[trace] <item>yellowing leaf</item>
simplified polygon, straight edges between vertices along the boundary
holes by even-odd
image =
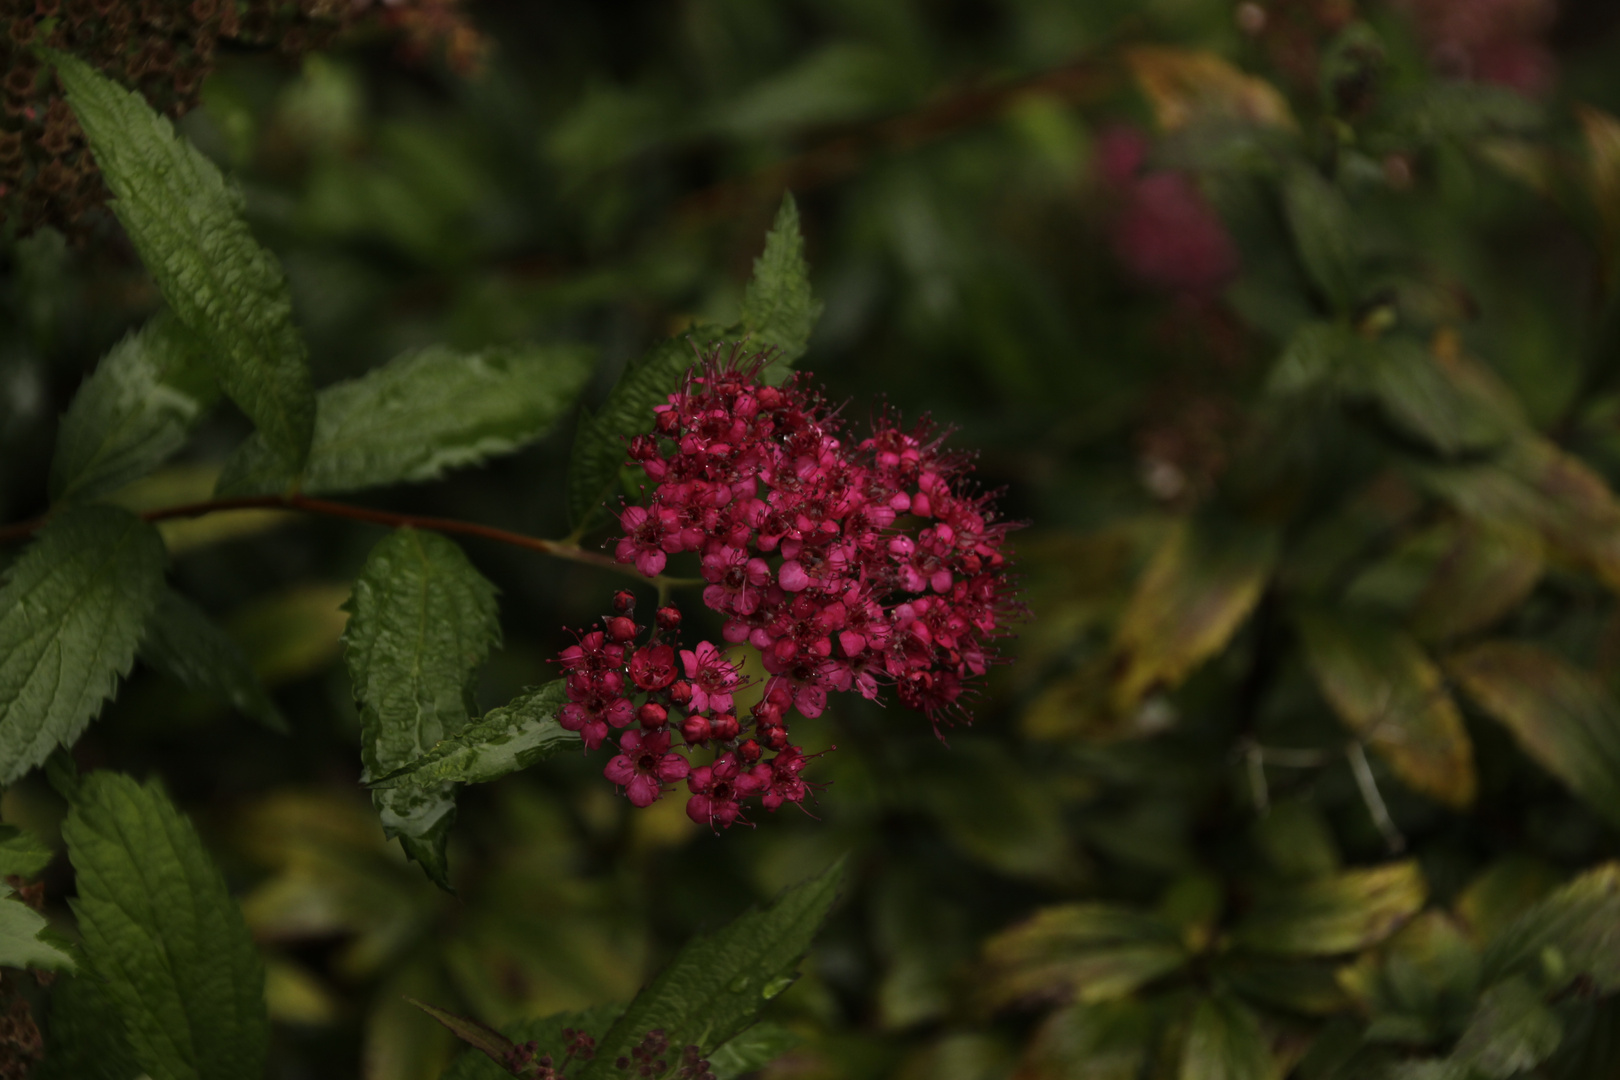
[[[1275,533],[1243,527],[1218,528],[1184,521],[1170,531],[1147,568],[1121,618],[1114,642],[1112,704],[1119,713],[1129,713],[1149,690],[1178,685],[1194,668],[1223,648],[1256,604],[1271,570],[1277,548]]]
[[[1300,618],[1300,625],[1310,665],[1324,696],[1347,727],[1389,762],[1398,777],[1410,787],[1458,808],[1472,803],[1477,786],[1471,744],[1457,707],[1444,687],[1439,670],[1410,638],[1396,628],[1348,618],[1314,614]]]
[[[1254,908],[1233,931],[1233,941],[1256,952],[1297,956],[1328,955],[1356,951],[1382,941],[1420,910],[1427,896],[1426,882],[1416,862],[1408,860],[1278,887],[1258,895]]]
[[[1211,52],[1145,45],[1125,51],[1126,63],[1153,109],[1157,123],[1165,131],[1174,131],[1200,120],[1237,120],[1259,125],[1296,129],[1296,123],[1281,92],[1263,80],[1245,73]]]
[[[1415,636],[1428,641],[1445,640],[1486,628],[1516,608],[1535,587],[1543,569],[1543,545],[1539,536],[1533,532],[1481,522],[1469,523],[1458,531],[1410,613],[1410,625]]]
[[[1516,642],[1488,642],[1448,658],[1447,669],[1484,710],[1509,728],[1525,751],[1564,783],[1595,812],[1620,828],[1620,706],[1597,678],[1538,646]]]
[[[1034,917],[991,938],[985,945],[985,971],[978,990],[985,1007],[997,1008],[1023,1001],[1070,997],[1082,1002],[1100,1002],[1124,996],[1145,983],[1180,968],[1188,959],[1177,927],[1157,916],[1107,904],[1072,904],[1042,909]]]

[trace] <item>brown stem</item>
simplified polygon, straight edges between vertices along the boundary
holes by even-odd
[[[144,511],[140,516],[148,522],[198,517],[217,512],[250,509],[278,509],[323,515],[397,528],[409,527],[449,534],[474,536],[635,577],[663,589],[693,583],[686,579],[662,577],[646,578],[632,566],[619,563],[609,556],[585,550],[571,542],[547,540],[476,523],[446,518],[395,513],[295,494],[223,498]],[[43,527],[48,519],[43,516],[0,528],[0,544],[28,539]]]

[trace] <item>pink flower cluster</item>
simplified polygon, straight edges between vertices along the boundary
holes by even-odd
[[[1016,612],[1002,546],[1010,525],[995,520],[987,497],[964,489],[967,459],[944,451],[928,424],[904,431],[886,414],[860,442],[845,442],[839,419],[799,376],[776,388],[760,381],[764,353],[741,358],[735,348],[724,359],[716,350],[656,412],[655,431],[632,440],[628,453],[654,484],[646,504],[623,509],[616,558],[651,577],[662,573],[670,556],[690,552],[700,559],[704,605],[724,615],[723,640],[757,647],[768,679],[749,717],[753,732],[745,739],[731,710],[739,679],[736,666],[709,642],[679,656],[685,678],[676,682],[669,646],[649,645],[626,656],[613,631],[589,635],[563,657],[580,691],[563,722],[597,746],[610,726],[628,725],[632,707],[625,687],[669,696],[668,707],[686,713],[679,724],[648,723],[624,736],[607,776],[645,806],[669,783],[685,778],[692,795],[687,812],[701,822],[727,826],[738,817],[740,799],[756,797],[769,809],[804,798],[804,755],[788,738],[788,714],[820,715],[830,692],[854,690],[871,699],[891,685],[902,703],[938,721],[959,710],[964,685],[992,662],[992,643]],[[687,745],[715,744],[719,757],[694,769],[670,745],[668,731],[677,725]],[[638,678],[638,665],[659,675]]]

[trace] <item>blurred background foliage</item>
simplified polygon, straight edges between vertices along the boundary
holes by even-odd
[[[344,599],[376,530],[257,511],[165,524],[179,585],[225,620],[272,688],[293,732],[284,738],[141,670],[75,750],[81,764],[162,775],[222,859],[268,962],[276,1077],[437,1078],[454,1047],[406,994],[498,1022],[627,999],[684,938],[852,851],[852,886],[801,980],[770,1009],[803,1040],[767,1076],[922,1079],[1620,1076],[1617,841],[1619,824],[1620,484],[1620,11],[1601,0],[934,0],[517,2],[414,5],[314,42],[273,21],[218,39],[181,129],[241,182],[255,234],[283,260],[321,386],[428,343],[587,342],[600,354],[590,402],[650,343],[695,322],[734,323],[747,270],[785,189],[798,197],[823,316],[805,361],[856,422],[883,404],[950,424],[1013,519],[1031,619],[945,747],[920,717],[847,699],[795,730],[815,749],[816,804],[714,837],[688,823],[676,798],[636,813],[574,756],[463,794],[447,896],[385,843],[358,779],[357,722],[338,658]],[[41,512],[56,418],[97,358],[159,303],[118,226],[87,198],[57,230],[11,216],[0,289],[0,521]],[[480,688],[486,705],[548,678],[566,632],[604,613],[618,578],[469,540],[467,553],[502,590],[506,642]],[[565,431],[491,467],[376,496],[376,505],[562,536]],[[210,419],[186,459],[120,494],[135,509],[203,499],[245,420]],[[37,778],[5,792],[3,817],[53,836],[62,806]],[[46,876],[48,904],[62,912],[72,878],[61,859]]]

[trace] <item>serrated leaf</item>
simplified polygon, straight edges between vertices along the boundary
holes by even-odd
[[[838,894],[846,863],[841,859],[819,875],[784,891],[769,905],[746,913],[719,930],[692,938],[661,973],[641,992],[598,1044],[597,1055],[580,1073],[580,1080],[595,1080],[615,1075],[614,1061],[634,1048],[649,1031],[661,1029],[672,1047],[695,1045],[706,1056],[753,1024],[764,1005],[791,984],[803,958]]]
[[[302,469],[315,425],[315,401],[304,343],[294,324],[288,288],[277,260],[254,240],[241,213],[241,197],[208,159],[174,133],[172,125],[145,102],[73,55],[42,50],[55,68],[114,200],[110,204],[172,311],[203,343],[221,388],[251,419],[289,471]]]
[[[779,350],[776,363],[787,365],[805,354],[813,328],[825,306],[813,297],[808,277],[809,268],[804,258],[804,245],[796,203],[790,193],[785,196],[771,229],[767,234],[763,253],[755,260],[752,277],[744,292],[741,319],[744,327],[761,347],[772,346]]]
[[[1352,952],[1383,941],[1420,910],[1427,896],[1427,886],[1416,861],[1402,861],[1266,890],[1258,894],[1252,909],[1233,930],[1233,942],[1260,953],[1299,956],[1322,956]]]
[[[153,527],[126,511],[104,505],[71,508],[53,519],[14,565],[0,594],[0,785],[9,784],[44,761],[57,746],[71,746],[131,667],[144,624],[161,591],[164,555],[161,541]]]
[[[1026,1001],[1067,998],[1090,1004],[1115,999],[1184,965],[1189,958],[1178,927],[1157,915],[1108,904],[1085,903],[1044,908],[1027,921],[991,937],[984,946],[985,969],[977,990],[984,1007],[993,1009]]]
[[[13,826],[0,825],[0,877],[16,876],[28,879],[36,878],[54,858],[55,852],[36,835]]]
[[[1181,521],[1171,529],[1150,562],[1121,616],[1113,647],[1114,707],[1126,713],[1151,689],[1177,686],[1194,668],[1224,647],[1258,601],[1276,557],[1276,535],[1270,531]]]
[[[32,1080],[135,1080],[144,1073],[133,1056],[120,1019],[102,984],[92,972],[82,971],[78,975],[59,977],[50,994],[50,1008],[45,1034],[47,1053],[31,1075]]]
[[[319,393],[313,439],[300,487],[307,494],[333,493],[436,478],[447,471],[519,449],[545,434],[574,402],[591,371],[591,353],[580,347],[530,345],[461,353],[441,346],[408,352],[358,378],[328,387]],[[291,482],[262,433],[254,434],[231,455],[219,479],[217,494],[232,496],[275,493]]]
[[[1194,1009],[1182,1055],[1179,1080],[1272,1080],[1277,1074],[1258,1020],[1253,1011],[1236,999],[1225,994],[1202,998]]]
[[[122,1023],[134,1058],[153,1080],[234,1080],[263,1074],[268,1040],[263,966],[237,906],[189,820],[176,809],[154,780],[143,785],[126,776],[100,771],[83,777],[62,829],[76,875],[77,897],[72,903],[79,924],[85,956]]]
[[[40,933],[48,928],[47,920],[19,899],[10,885],[0,884],[0,964],[6,967],[72,971],[77,967],[71,955],[50,941],[41,939]]]
[[[1447,671],[1486,712],[1506,726],[1528,754],[1570,788],[1591,809],[1615,826],[1620,828],[1620,706],[1598,678],[1579,669],[1546,650],[1530,643],[1498,641],[1482,644],[1447,658]]]
[[[361,716],[363,780],[377,779],[427,754],[437,744],[462,732],[473,712],[472,692],[475,675],[500,636],[494,587],[470,563],[456,544],[434,533],[401,528],[374,547],[357,579],[349,606],[351,617],[344,635],[345,657]],[[442,886],[448,888],[444,846],[455,808],[452,783],[373,791],[386,835],[399,838],[406,851]]]
[[[443,783],[485,783],[526,768],[579,741],[578,735],[561,727],[554,717],[567,700],[562,679],[541,687],[528,689],[507,705],[494,709],[458,733],[434,745],[426,754],[369,783],[373,791],[412,786],[436,786]]]
[[[755,1073],[799,1045],[802,1040],[790,1030],[777,1023],[762,1022],[752,1026],[709,1053],[710,1070],[718,1080],[735,1080],[745,1074]]]
[[[1308,274],[1336,312],[1346,312],[1358,299],[1362,267],[1361,230],[1342,192],[1313,169],[1300,165],[1289,169],[1282,181],[1283,209],[1294,238],[1297,253]]]
[[[125,338],[106,355],[76,393],[60,424],[52,463],[49,488],[53,501],[86,500],[111,492],[143,476],[181,448],[194,424],[200,420],[218,396],[217,384],[195,337],[172,316],[164,313]]]
[[[188,687],[220,699],[274,731],[285,733],[289,730],[287,722],[269,696],[244,651],[196,605],[173,589],[164,590],[148,623],[139,654],[143,661]]]
[[[1563,1035],[1563,1025],[1557,1014],[1544,1002],[1542,994],[1523,978],[1513,977],[1486,990],[1453,1051],[1452,1058],[1491,1080],[1503,1080],[1532,1069],[1550,1056],[1558,1047]]]
[[[1316,613],[1298,620],[1310,665],[1323,695],[1347,727],[1390,763],[1397,776],[1411,788],[1458,808],[1471,804],[1477,788],[1472,746],[1456,705],[1446,690],[1439,669],[1415,642],[1396,628],[1360,619]]]
[[[1566,985],[1580,974],[1588,975],[1604,994],[1620,989],[1620,864],[1609,862],[1587,872],[1532,907],[1489,943],[1484,959],[1483,974],[1487,982],[1496,982],[1514,974],[1539,974],[1554,987]]]
[[[568,469],[567,494],[569,517],[577,531],[587,527],[617,486],[620,468],[627,460],[627,439],[654,430],[654,409],[680,387],[689,369],[699,360],[699,348],[724,334],[718,327],[704,326],[657,344],[622,373],[599,411],[581,413]]]

